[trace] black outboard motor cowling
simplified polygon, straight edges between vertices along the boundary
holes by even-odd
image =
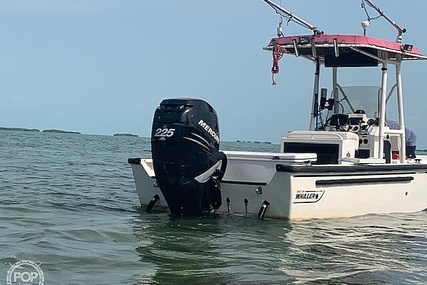
[[[222,202],[219,182],[225,172],[226,162],[226,157],[219,149],[219,131],[217,115],[211,105],[201,99],[165,99],[155,111],[152,128],[151,141],[153,164],[157,182],[172,214],[181,215],[195,215],[218,208]]]

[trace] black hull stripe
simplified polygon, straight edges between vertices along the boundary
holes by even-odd
[[[414,177],[410,176],[404,177],[388,177],[368,178],[364,178],[360,179],[356,178],[352,179],[341,179],[319,180],[316,181],[316,187],[325,186],[333,186],[352,185],[356,185],[379,184],[379,183],[383,184],[388,183],[392,184],[394,183],[409,182],[414,180]],[[229,184],[242,185],[266,186],[268,184],[264,182],[254,182],[234,181],[222,180],[221,183]]]
[[[386,177],[368,178],[364,178],[360,179],[356,178],[352,179],[338,179],[324,180],[320,180],[316,181],[316,186],[333,186],[356,185],[379,184],[397,183],[402,182],[409,182],[414,180],[414,177],[410,176],[405,176],[403,177]]]

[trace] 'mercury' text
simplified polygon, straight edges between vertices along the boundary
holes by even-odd
[[[214,138],[219,145],[219,137],[217,133],[205,122],[201,119],[198,123],[198,125]]]

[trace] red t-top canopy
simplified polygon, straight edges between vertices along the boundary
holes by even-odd
[[[408,44],[404,44],[390,41],[368,36],[360,35],[324,34],[317,34],[315,35],[298,35],[273,38],[265,48],[266,50],[279,51],[283,53],[293,54],[297,56],[304,56],[314,60],[317,56],[326,66],[335,66],[339,67],[350,66],[376,66],[378,61],[423,60],[427,59],[415,46]]]

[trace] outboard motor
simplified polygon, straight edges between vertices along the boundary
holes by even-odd
[[[153,163],[157,183],[167,203],[172,214],[181,215],[196,215],[219,208],[222,201],[219,183],[225,171],[226,163],[226,155],[219,151],[219,129],[216,111],[205,101],[198,99],[165,99],[155,111],[152,128],[151,139],[151,144]]]

